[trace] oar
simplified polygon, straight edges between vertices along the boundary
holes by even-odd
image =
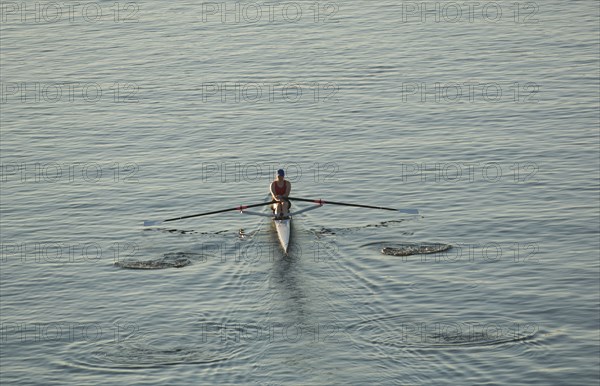
[[[328,204],[346,206],[376,209],[394,211],[410,214],[419,214],[418,209],[399,209],[384,207],[359,204],[347,203],[331,201],[327,201],[319,199],[315,199],[297,198],[288,197],[289,200],[294,200],[299,201],[310,202],[315,203],[321,205]]]
[[[235,210],[242,211],[248,208],[250,208],[262,206],[269,205],[276,201],[271,201],[269,202],[265,202],[257,204],[247,205],[242,205],[235,207],[219,210],[203,213],[185,216],[163,220],[155,221],[150,221],[148,220],[144,221],[144,226],[153,226],[158,225],[164,222],[168,222],[173,221],[195,217],[210,215],[231,211]]]

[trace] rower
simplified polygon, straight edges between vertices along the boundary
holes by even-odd
[[[272,210],[280,217],[284,217],[288,215],[291,204],[288,199],[291,189],[291,183],[285,179],[285,173],[283,169],[279,169],[277,172],[276,178],[271,184],[270,188],[270,192],[274,201],[278,202],[273,205]]]

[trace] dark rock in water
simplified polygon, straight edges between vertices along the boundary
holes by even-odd
[[[322,235],[327,235],[325,234],[334,235],[337,233],[331,229],[326,228],[322,227],[320,231],[318,233]]]
[[[407,256],[417,254],[429,254],[442,252],[447,250],[451,248],[452,246],[448,244],[407,244],[405,245],[401,245],[398,247],[384,247],[380,252],[386,255],[397,256]]]
[[[140,261],[128,260],[116,262],[115,261],[114,265],[121,268],[128,269],[158,269],[175,268],[179,268],[184,267],[191,264],[191,260],[186,258],[181,258],[173,260],[158,260]]]
[[[178,268],[186,266],[190,264],[191,262],[191,260],[187,259],[179,259],[175,261],[174,261],[172,266],[175,268]]]
[[[380,252],[386,255],[397,256],[406,256],[414,254],[414,252],[408,249],[396,248],[384,247]]]

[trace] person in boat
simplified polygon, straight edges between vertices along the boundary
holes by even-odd
[[[288,199],[291,189],[291,183],[287,180],[285,180],[285,173],[283,169],[278,169],[276,179],[272,182],[270,188],[270,192],[274,201],[278,201],[272,206],[273,211],[280,216],[284,217],[288,215],[291,203]]]

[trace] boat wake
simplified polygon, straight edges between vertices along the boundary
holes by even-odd
[[[507,320],[503,318],[484,320],[478,318],[471,320],[463,321],[450,318],[432,321],[415,319],[409,315],[391,315],[375,317],[353,324],[348,327],[349,332],[354,336],[371,344],[389,347],[405,348],[409,347],[418,348],[439,348],[480,347],[493,346],[508,348],[516,344],[534,341],[540,338],[539,324],[531,322]]]
[[[149,369],[163,368],[167,366],[192,365],[210,368],[236,357],[242,356],[248,345],[236,344],[223,344],[219,336],[215,338],[217,327],[213,329],[206,329],[187,333],[166,328],[153,336],[137,332],[132,338],[116,341],[96,342],[93,346],[80,341],[72,344],[78,348],[79,355],[69,358],[63,364],[75,368],[89,370],[99,370],[116,372]]]
[[[404,221],[405,220],[392,220],[388,221],[384,221],[379,223],[373,224],[369,224],[361,226],[340,228],[328,228],[322,227],[321,229],[313,231],[317,236],[326,236],[331,235],[346,234],[361,231],[368,228],[391,228]],[[414,232],[403,232],[402,235],[412,235]]]

